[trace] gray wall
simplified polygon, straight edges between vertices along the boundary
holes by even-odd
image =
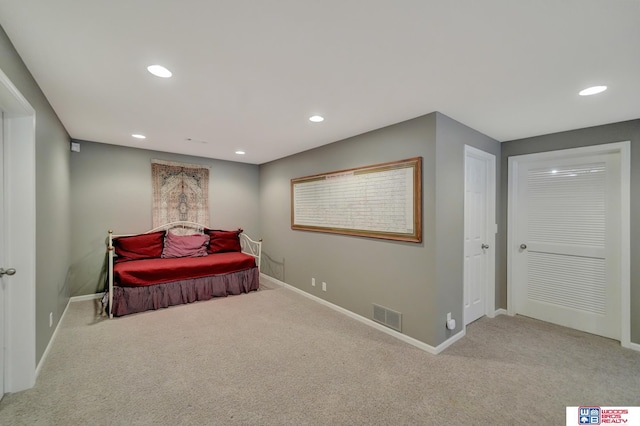
[[[508,190],[508,175],[507,171],[508,159],[511,156],[602,144],[623,141],[631,141],[631,209],[630,213],[631,223],[631,342],[640,343],[640,309],[634,309],[640,305],[640,263],[636,261],[640,256],[640,221],[636,220],[640,217],[640,120],[633,120],[624,122],[546,135],[502,143],[501,161],[503,173],[501,179],[501,225],[504,230],[506,225],[508,202],[507,196]],[[498,271],[498,284],[499,306],[506,308],[507,279],[505,261]],[[500,236],[500,251],[499,256],[506,260],[506,233]]]
[[[70,289],[68,272],[70,263],[70,213],[69,209],[70,189],[69,162],[69,136],[50,105],[12,45],[4,31],[0,28],[0,67],[36,111],[36,311],[36,361],[40,360],[69,299]],[[49,312],[53,312],[54,322],[53,327],[49,327]]]
[[[462,323],[464,146],[468,144],[498,155],[499,143],[437,112],[269,163],[260,166],[261,221],[264,240],[263,272],[296,287],[367,318],[371,318],[373,302],[403,313],[403,333],[433,346],[440,344],[451,334],[444,326],[447,311]],[[290,230],[290,179],[315,174],[409,158],[423,156],[423,242],[418,244],[349,236]],[[327,282],[327,292],[321,291],[321,281]],[[311,277],[316,278],[317,286],[311,287]]]
[[[246,164],[159,152],[76,140],[80,145],[80,153],[71,153],[71,215],[73,226],[72,239],[71,296],[97,293],[104,289],[106,265],[106,239],[108,229],[120,234],[144,232],[152,228],[152,202],[151,159],[157,159],[210,166],[209,198],[210,206],[210,226],[220,229],[232,229],[243,228],[249,237],[260,238],[259,209],[259,166]]]
[[[500,197],[497,190],[501,173],[500,158],[500,143],[442,114],[438,114],[437,129],[437,174],[436,189],[437,193],[436,204],[437,233],[436,240],[438,247],[436,264],[439,287],[438,326],[443,323],[447,312],[451,312],[461,325],[463,321],[462,315],[464,258],[464,174],[465,170],[464,157],[464,144],[469,145],[496,156],[496,223],[500,223],[498,209]],[[502,266],[502,259],[495,254],[496,271]],[[500,225],[496,241],[506,228]],[[444,327],[437,327],[441,339],[445,337],[442,333]]]

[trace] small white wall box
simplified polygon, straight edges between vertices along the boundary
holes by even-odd
[[[71,151],[74,152],[80,152],[80,143],[75,142],[71,142]]]

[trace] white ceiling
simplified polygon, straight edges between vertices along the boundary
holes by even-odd
[[[499,141],[640,118],[640,0],[114,0],[0,0],[0,22],[71,136],[76,139],[259,164],[437,110]],[[171,79],[156,78],[145,70],[151,64],[163,64],[174,73]],[[590,85],[608,85],[610,90],[592,97],[579,97],[576,92]],[[307,118],[315,113],[327,117],[323,123],[310,123]],[[141,142],[130,137],[132,133],[144,133],[148,138]],[[248,153],[242,157],[233,153],[240,148]]]

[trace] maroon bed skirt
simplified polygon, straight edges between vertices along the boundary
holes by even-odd
[[[114,285],[113,304],[113,316],[119,316],[151,310],[203,300],[208,300],[214,297],[225,297],[229,295],[236,295],[259,289],[259,272],[257,266],[253,268],[228,274],[192,279],[139,287],[122,287]]]

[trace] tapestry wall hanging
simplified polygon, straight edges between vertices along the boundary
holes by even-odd
[[[155,160],[152,161],[153,207],[152,205],[153,227],[176,221],[189,221],[209,225],[208,189],[209,177],[209,168],[205,166]]]

